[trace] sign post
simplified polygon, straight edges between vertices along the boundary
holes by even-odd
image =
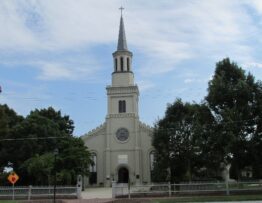
[[[12,185],[12,200],[16,199],[15,198],[14,185],[13,183]]]
[[[8,177],[8,179],[7,177],[8,181],[12,184],[13,193],[12,198],[13,201],[14,199],[14,193],[15,195],[14,190],[14,186],[17,181],[18,181],[19,177],[15,172],[11,172]]]

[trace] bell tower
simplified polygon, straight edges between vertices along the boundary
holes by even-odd
[[[139,91],[138,87],[135,83],[132,62],[133,53],[128,49],[122,12],[123,8],[121,7],[121,13],[118,38],[116,51],[113,53],[112,82],[106,87],[107,95],[107,113],[105,121],[102,125],[91,131],[83,137],[85,144],[93,154],[93,159],[97,166],[92,172],[96,184],[103,184],[106,186],[110,186],[112,182],[124,183],[139,184],[143,182],[150,182],[150,165],[149,154],[153,149],[151,144],[153,129],[139,121],[139,113],[138,109],[139,95]],[[95,183],[92,180],[90,184]]]
[[[119,30],[118,39],[117,50],[113,54],[113,64],[112,81],[110,86],[107,86],[108,104],[108,117],[112,114],[127,113],[132,113],[136,116],[138,116],[138,101],[139,91],[137,85],[134,84],[134,74],[132,71],[132,56],[133,56],[132,52],[128,50],[123,18],[122,13],[122,6],[121,9],[121,13]]]
[[[113,54],[114,66],[114,70],[112,74],[112,86],[125,86],[134,85],[134,76],[132,70],[132,59],[133,53],[128,50],[125,32],[124,23],[122,15],[122,11],[121,13],[120,24],[119,31],[117,49]],[[122,7],[119,9],[123,9]]]
[[[118,39],[117,49],[113,54],[113,64],[112,81],[111,85],[107,86],[107,100],[108,110],[106,118],[106,147],[105,151],[106,167],[105,173],[107,185],[109,185],[108,178],[112,177],[119,182],[128,180],[130,178],[133,182],[140,181],[141,168],[140,147],[139,124],[138,107],[139,93],[138,86],[134,82],[134,74],[132,71],[132,52],[128,50],[122,13],[122,7],[121,10],[121,14]]]

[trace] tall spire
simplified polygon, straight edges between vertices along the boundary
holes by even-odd
[[[133,85],[134,83],[134,76],[132,70],[132,52],[129,51],[127,45],[125,33],[123,18],[122,14],[123,6],[119,9],[121,10],[121,14],[119,30],[117,49],[113,54],[114,64],[114,71],[112,77],[112,84],[115,86],[120,86]]]
[[[124,23],[122,15],[122,10],[125,8],[121,7],[120,6],[121,13],[120,24],[119,33],[118,40],[117,51],[128,51],[127,45],[125,32]]]

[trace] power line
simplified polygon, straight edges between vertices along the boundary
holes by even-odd
[[[219,126],[228,124],[237,123],[242,123],[250,121],[258,121],[258,119],[256,118],[252,118],[254,119],[239,120],[230,121],[224,122],[222,121],[214,123],[206,123],[202,125],[209,126]],[[158,130],[174,130],[177,128],[173,127],[169,127],[163,128],[159,127],[161,128],[156,127],[155,129]]]
[[[43,140],[47,139],[45,140],[50,139],[66,139],[71,137],[34,137],[32,138],[15,138],[1,139],[0,142],[5,141],[17,141],[32,140]]]

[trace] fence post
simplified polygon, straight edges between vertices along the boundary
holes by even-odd
[[[128,198],[130,199],[131,198],[130,189],[131,185],[129,180],[128,183]]]
[[[116,181],[112,181],[112,198],[115,198],[116,196]]]
[[[226,195],[230,195],[229,186],[228,180],[227,179],[225,183],[226,187]]]
[[[14,184],[12,184],[12,200],[16,199],[15,198],[15,191]]]
[[[32,190],[32,185],[29,185],[28,190],[28,200],[32,199],[31,198]]]
[[[77,198],[80,199],[81,199],[82,184],[82,175],[78,175],[77,180]]]
[[[77,199],[81,199],[81,192],[82,188],[80,187],[76,187],[77,193]]]
[[[168,182],[168,188],[169,192],[168,190],[169,194],[169,198],[171,195],[171,184],[172,183]]]

